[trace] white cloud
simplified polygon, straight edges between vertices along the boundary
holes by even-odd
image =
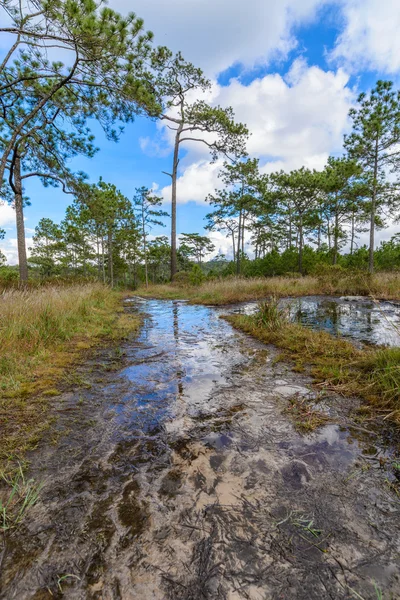
[[[194,201],[200,204],[205,203],[205,199],[208,194],[214,192],[215,188],[221,185],[221,181],[217,178],[222,165],[222,160],[215,163],[211,163],[207,160],[199,160],[188,165],[178,180],[177,193],[177,203],[185,203],[190,201]],[[165,202],[169,202],[171,198],[171,185],[162,188],[161,193]]]
[[[241,0],[196,0],[170,0],[169,2],[157,0],[135,0],[134,9],[137,14],[144,19],[146,28],[152,30],[157,44],[166,45],[174,51],[181,50],[186,59],[203,68],[208,75],[212,76],[228,68],[236,62],[252,67],[257,62],[266,63],[272,58],[284,56],[297,44],[292,32],[293,26],[313,19],[317,9],[327,0],[247,0],[245,6]],[[133,9],[129,0],[110,0],[110,7],[125,13]]]
[[[0,249],[6,257],[8,264],[13,265],[18,264],[18,260],[17,239],[15,238],[8,238],[0,241]],[[28,237],[26,240],[27,255],[30,256],[29,248],[33,245],[32,237]]]
[[[347,86],[348,77],[343,70],[325,71],[315,66],[309,67],[303,60],[296,60],[285,78],[276,73],[255,80],[247,87],[236,79],[231,81],[229,86],[222,87],[217,84],[213,86],[211,102],[225,106],[232,105],[237,120],[246,123],[251,133],[248,145],[249,154],[260,159],[261,171],[266,172],[282,169],[294,169],[304,165],[310,168],[322,169],[330,153],[342,151],[343,134],[349,126],[348,117],[349,109],[355,99],[353,91]],[[217,174],[223,161],[210,164],[205,145],[197,144],[197,146],[184,146],[188,153],[182,162],[178,184],[178,202],[183,203],[191,201],[203,203],[206,196],[222,183]],[[163,187],[162,194],[166,201],[170,199],[171,186]]]
[[[11,205],[7,204],[0,204],[0,227],[3,227],[15,223],[15,214],[14,210]]]
[[[343,4],[342,9],[345,23],[344,30],[339,36],[330,58],[345,62],[353,71],[358,72],[366,68],[389,74],[396,74],[400,69],[400,9],[399,0],[342,0]]]

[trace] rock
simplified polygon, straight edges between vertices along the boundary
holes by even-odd
[[[357,302],[368,301],[369,299],[368,297],[364,296],[344,296],[339,298],[341,299],[339,300],[350,302]]]
[[[286,398],[296,395],[296,394],[302,396],[307,396],[311,394],[310,390],[302,386],[290,385],[279,385],[274,388],[273,392],[278,394]]]

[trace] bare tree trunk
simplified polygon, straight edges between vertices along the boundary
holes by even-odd
[[[337,197],[337,193],[336,191],[335,200],[335,219],[334,240],[334,247],[333,264],[336,265],[337,263],[338,251],[338,247],[339,225],[339,218],[338,214]]]
[[[233,262],[237,261],[236,260],[236,256],[235,239],[235,234],[233,230],[232,230],[231,234],[232,236],[232,240],[233,258]]]
[[[300,217],[299,230],[299,270],[300,274],[303,274],[303,226],[302,217]]]
[[[241,267],[240,263],[241,245],[241,240],[242,220],[242,209],[240,209],[239,216],[238,238],[237,252],[236,259],[237,262],[236,267],[236,272],[238,276],[240,273]]]
[[[147,253],[146,236],[145,225],[144,204],[144,197],[142,200],[142,224],[143,246],[144,255],[145,269],[145,277],[146,289],[148,286],[148,272]]]
[[[102,255],[102,271],[103,281],[104,285],[106,282],[105,267],[105,263],[104,244],[104,237],[102,233],[101,243]]]
[[[96,232],[96,239],[97,257],[98,276],[99,281],[101,278],[101,270],[100,251],[100,244],[98,232]]]
[[[171,214],[171,279],[172,281],[177,271],[177,248],[176,215],[177,193],[177,178],[179,158],[179,149],[180,137],[183,127],[183,122],[178,127],[175,139],[172,174],[172,191]]]
[[[17,152],[15,159],[14,168],[14,182],[15,192],[14,201],[16,216],[17,239],[18,255],[20,283],[25,284],[28,280],[28,270],[26,246],[23,207],[23,195],[21,177],[21,168],[20,157]]]
[[[369,272],[371,275],[374,271],[374,262],[375,228],[376,207],[377,191],[378,164],[378,139],[377,137],[375,144],[374,176],[373,185],[373,190],[371,206],[370,225],[370,236],[369,259]]]
[[[108,273],[109,281],[111,285],[112,288],[114,284],[113,260],[113,253],[112,234],[112,230],[111,226],[108,230]]]
[[[353,252],[354,245],[355,229],[355,212],[353,209],[352,213],[351,222],[351,236],[350,253],[352,256]]]

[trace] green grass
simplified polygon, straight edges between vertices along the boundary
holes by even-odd
[[[371,277],[366,273],[349,273],[345,271],[337,276],[329,275],[317,277],[293,277],[250,278],[232,277],[208,281],[199,286],[181,285],[177,284],[153,285],[148,288],[142,287],[137,292],[140,296],[164,299],[188,299],[191,303],[220,305],[252,300],[258,300],[273,296],[279,297],[290,296],[317,295],[369,295],[379,299],[383,298],[391,300],[400,299],[400,276],[395,273],[378,273]]]
[[[33,448],[48,429],[52,418],[51,411],[52,397],[57,396],[62,388],[73,375],[73,369],[92,348],[106,340],[116,340],[137,329],[140,323],[138,317],[122,313],[121,301],[122,295],[105,286],[96,283],[63,287],[49,287],[26,290],[8,290],[0,294],[0,415],[1,429],[0,464],[10,458],[22,458],[26,450]]]
[[[33,479],[26,480],[21,465],[19,465],[18,469],[13,476],[8,476],[4,473],[0,473],[0,482],[2,485],[0,492],[0,530],[4,533],[16,528],[22,521],[29,510],[38,500],[41,488]]]
[[[386,418],[400,423],[400,348],[372,348],[358,349],[346,340],[334,337],[324,331],[314,331],[298,324],[289,322],[284,313],[276,308],[276,303],[271,307],[263,303],[258,313],[252,316],[236,315],[223,317],[236,328],[241,330],[268,344],[272,344],[283,350],[282,357],[295,363],[296,370],[305,370],[309,368],[314,379],[322,388],[333,390],[344,395],[361,396],[371,406],[385,414]]]

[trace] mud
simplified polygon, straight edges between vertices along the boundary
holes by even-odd
[[[146,316],[140,337],[127,343],[116,353],[106,353],[82,368],[81,377],[87,384],[57,398],[57,445],[42,445],[31,457],[30,475],[44,484],[40,498],[18,530],[6,537],[0,577],[0,598],[10,600],[65,598],[114,600],[301,599],[400,598],[400,498],[396,493],[396,464],[388,436],[353,423],[357,401],[313,392],[308,376],[292,372],[288,365],[275,361],[277,351],[235,331],[218,316],[224,311],[177,302],[136,300],[128,305]],[[310,435],[299,435],[286,409],[293,394],[330,416],[330,422]]]

